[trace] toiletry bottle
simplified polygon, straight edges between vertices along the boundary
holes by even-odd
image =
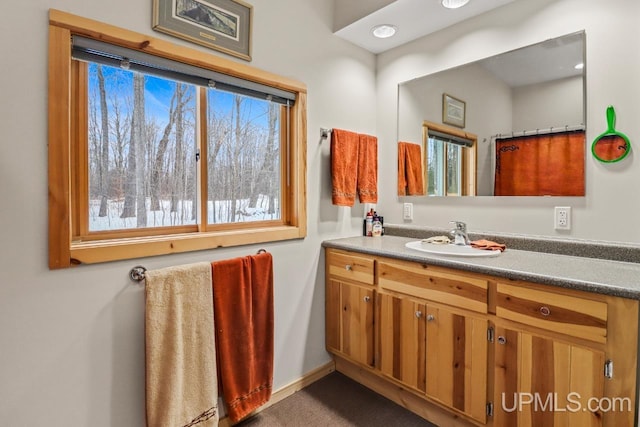
[[[374,212],[372,224],[372,236],[377,237],[381,236],[382,234],[383,226],[382,228],[382,223],[379,216],[378,216],[376,212]]]
[[[372,236],[373,222],[373,209],[370,210],[372,211],[367,212],[366,218],[365,221],[366,225],[365,226],[365,236]]]

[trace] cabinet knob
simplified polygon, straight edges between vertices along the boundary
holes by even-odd
[[[503,336],[499,336],[497,340],[498,343],[502,345],[506,344],[507,341],[505,337]]]
[[[365,296],[363,299],[364,302],[366,303],[370,302],[371,298],[370,296]]]
[[[348,264],[346,266],[345,264],[345,269],[348,271],[352,271],[353,267],[352,269],[352,265]]]
[[[426,319],[430,322],[435,320],[435,316],[431,314],[429,314]]]
[[[542,316],[549,316],[551,313],[551,311],[549,307],[543,306],[541,307],[540,307],[539,311]]]
[[[421,311],[417,311],[416,310],[415,315],[417,318],[421,318],[423,314]]]

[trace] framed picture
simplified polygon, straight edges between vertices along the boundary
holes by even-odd
[[[239,0],[153,0],[153,29],[168,34],[250,61],[251,57],[251,35],[253,7]]]
[[[465,115],[466,103],[463,101],[445,93],[443,93],[443,108],[442,113],[443,117],[442,119],[443,123],[452,125],[457,127],[464,128],[465,126]]]

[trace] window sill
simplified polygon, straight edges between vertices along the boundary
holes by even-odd
[[[306,234],[302,228],[291,226],[279,226],[250,230],[237,230],[222,232],[209,232],[150,237],[82,242],[75,242],[71,244],[71,265],[87,264],[171,254],[202,250],[295,239],[304,238]]]

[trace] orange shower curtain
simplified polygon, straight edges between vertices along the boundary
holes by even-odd
[[[496,163],[494,196],[584,196],[585,192],[585,131],[574,131],[500,139],[496,139]]]

